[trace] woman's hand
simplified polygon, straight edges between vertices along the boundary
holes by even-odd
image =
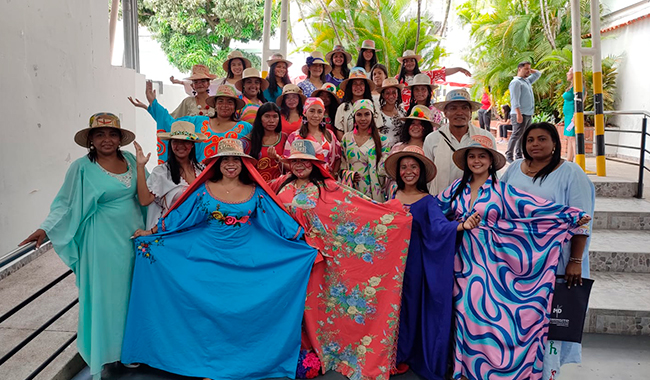
[[[480,224],[481,220],[481,218],[480,213],[476,212],[473,214],[464,221],[459,224],[457,229],[458,231],[469,230],[476,228]]]
[[[19,246],[22,246],[31,242],[35,241],[36,243],[36,248],[39,248],[44,240],[47,238],[46,232],[42,229],[37,229],[37,230],[33,232],[33,233],[20,243],[19,242]]]
[[[280,159],[280,157],[277,153],[274,146],[267,148],[267,153],[269,157],[270,158],[275,161],[279,161]]]
[[[153,232],[150,230],[146,230],[138,229],[134,232],[133,237],[135,238],[143,236],[147,236],[152,234]]]
[[[148,80],[146,83],[145,93],[148,101],[150,105],[151,105],[156,98],[156,92],[157,91],[153,90],[153,85],[152,81]]]
[[[184,82],[181,80],[175,79],[174,75],[173,77],[172,75],[170,78],[171,83],[176,84],[184,85]]]
[[[145,156],[143,153],[142,147],[135,141],[134,140],[134,145],[136,153],[136,161],[138,166],[140,167],[144,167],[149,160],[151,155],[151,153],[149,153]]]
[[[355,172],[353,176],[353,182],[357,183],[361,181],[361,177],[360,174]]]
[[[146,110],[148,109],[148,106],[139,100],[139,99],[131,97],[128,97],[128,100],[136,107],[142,108]]]
[[[568,288],[572,286],[582,285],[582,264],[580,263],[570,261],[566,267],[565,274],[565,278]]]
[[[590,222],[591,221],[591,217],[588,215],[584,215],[577,223],[577,225],[580,226],[584,225]]]

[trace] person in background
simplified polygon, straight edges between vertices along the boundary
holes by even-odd
[[[497,113],[497,117],[499,120],[497,124],[498,138],[499,138],[498,143],[503,143],[508,141],[508,131],[511,131],[512,129],[510,114],[511,114],[511,109],[509,105],[505,104],[501,106],[502,116]]]
[[[281,94],[284,86],[291,83],[288,73],[288,69],[292,64],[291,62],[285,59],[282,54],[276,53],[271,56],[267,62],[269,69],[268,75],[266,79],[268,86],[263,92],[264,98],[269,102],[276,102],[277,97]]]
[[[366,73],[370,73],[372,67],[378,63],[378,61],[376,53],[377,51],[375,43],[373,40],[364,40],[359,50],[359,54],[356,62],[355,67],[362,67]]]
[[[311,97],[312,92],[322,87],[324,83],[326,83],[327,74],[331,73],[331,67],[324,57],[322,53],[314,50],[306,60],[306,64],[302,68],[302,72],[308,77],[304,80],[297,84],[301,89],[306,97]]]
[[[341,82],[348,78],[350,70],[349,65],[352,59],[351,54],[346,51],[341,45],[335,45],[332,51],[328,52],[325,56],[326,61],[328,61],[332,69],[331,72],[326,75],[326,82],[333,84],[336,88],[335,94],[337,93]]]
[[[511,120],[513,129],[505,155],[508,162],[511,163],[514,159],[518,159],[522,158],[521,145],[521,137],[531,123],[535,108],[535,103],[532,84],[541,77],[541,73],[536,70],[532,70],[530,62],[520,62],[518,66],[517,74],[509,84],[511,112]]]
[[[281,176],[283,172],[283,167],[280,161],[268,151],[283,151],[288,135],[282,131],[283,127],[280,108],[274,103],[269,102],[262,105],[259,109],[256,116],[250,138],[250,155],[257,159],[256,169],[265,181],[269,182]]]
[[[563,100],[564,130],[564,135],[567,139],[567,161],[573,162],[575,158],[576,145],[575,134],[575,110],[573,86],[573,68],[570,68],[566,75],[569,84],[567,90],[562,94]]]
[[[384,65],[380,64],[375,64],[372,68],[369,75],[371,79],[375,85],[375,89],[372,93],[373,97],[373,100],[378,101],[380,96],[378,89],[382,87],[383,81],[388,77],[388,73],[387,69]]]
[[[215,111],[208,106],[206,102],[210,92],[209,88],[212,80],[216,79],[217,75],[209,73],[209,67],[202,65],[194,65],[192,68],[192,72],[190,77],[185,79],[190,82],[191,91],[191,95],[184,99],[175,110],[171,113],[172,117],[177,118],[188,116],[206,115],[207,116],[213,115]],[[180,82],[185,85],[184,81]]]
[[[242,79],[244,70],[252,67],[251,61],[244,57],[242,53],[237,50],[233,50],[228,54],[227,59],[223,62],[222,67],[227,74],[225,78],[216,81],[216,85],[229,85],[233,87],[236,87],[237,82]],[[236,94],[240,96],[240,93]]]
[[[321,88],[317,90],[312,93],[312,97],[320,97],[324,104],[325,110],[323,120],[328,130],[336,135],[336,129],[334,125],[334,121],[336,114],[338,108],[340,104],[340,100],[337,95],[337,87],[330,83],[325,83]]]
[[[235,85],[236,89],[242,92],[240,98],[245,102],[245,106],[241,109],[240,120],[249,124],[253,122],[255,118],[257,110],[266,100],[263,95],[263,91],[267,89],[269,85],[268,81],[264,80],[258,70],[254,68],[248,68],[244,70],[242,77]]]
[[[120,119],[113,114],[104,112],[91,115],[88,127],[77,132],[73,140],[87,151],[87,155],[72,162],[67,171],[63,185],[54,199],[48,216],[38,229],[19,245],[35,242],[37,249],[45,239],[49,238],[57,255],[75,274],[79,297],[78,326],[76,343],[78,352],[90,368],[90,374],[99,378],[103,365],[120,361],[130,293],[135,254],[130,237],[136,229],[145,227],[143,211],[138,202],[137,189],[136,159],[131,153],[122,151],[120,147],[130,144],[135,138],[135,134],[121,127]]]
[[[406,114],[401,106],[401,92],[404,86],[398,82],[395,78],[386,78],[377,90],[380,95],[378,102],[380,106],[380,110],[383,122],[383,126],[380,128],[380,132],[388,138],[388,143],[390,147],[398,143],[404,123],[403,118]]]
[[[479,124],[480,128],[485,130],[490,131],[491,119],[491,111],[493,103],[490,86],[488,86],[483,88],[483,93],[481,98],[481,102],[482,106],[478,111],[478,116]]]
[[[590,215],[594,215],[595,199],[595,189],[593,184],[585,173],[578,165],[561,159],[561,142],[556,127],[549,123],[534,123],[522,134],[524,159],[513,162],[502,176],[502,182],[549,201],[583,210]],[[569,287],[582,285],[582,278],[590,278],[589,255],[589,232],[592,226],[586,225],[584,229],[563,244],[557,265],[557,275],[565,275],[565,281]],[[567,363],[581,363],[581,343],[548,341],[545,350],[543,367],[544,369],[543,380],[557,379],[560,373],[560,367]]]
[[[307,98],[302,94],[302,90],[297,85],[289,84],[284,87],[281,95],[277,98],[276,102],[281,111],[282,123],[283,132],[288,135],[297,130],[301,127],[303,119],[302,119],[304,103]]]
[[[354,120],[352,116],[352,110],[353,106],[358,100],[365,99],[373,101],[372,91],[376,85],[369,79],[367,74],[363,68],[356,67],[351,70],[350,77],[341,83],[341,89],[345,92],[342,101],[337,110],[334,126],[337,130],[337,138],[342,138],[344,134],[354,129]],[[380,129],[383,125],[383,120],[378,112],[375,115],[375,125]],[[379,111],[379,106],[377,103],[374,108]]]
[[[435,130],[439,129],[441,125],[443,117],[442,112],[432,105],[435,100],[435,90],[438,85],[433,84],[429,76],[423,73],[420,73],[415,76],[410,85],[405,88],[413,94],[410,99],[410,103],[406,105],[407,114],[411,113],[413,108],[417,105],[423,106],[428,108],[430,112],[430,119],[433,124]]]

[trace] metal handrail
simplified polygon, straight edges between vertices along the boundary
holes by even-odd
[[[642,110],[611,110],[607,111],[604,111],[604,115],[631,115],[644,116],[650,118],[650,111]],[[595,111],[586,111],[585,110],[584,115],[595,115]]]
[[[36,242],[31,242],[21,246],[20,246],[9,252],[1,257],[0,258],[0,268],[1,268],[21,257],[25,256],[36,249]],[[48,244],[52,243],[46,238],[42,243],[39,249],[44,248]]]

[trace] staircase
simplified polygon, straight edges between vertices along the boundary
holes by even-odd
[[[622,335],[641,335],[650,336],[650,202],[632,197],[636,191],[636,182],[624,179],[592,177],[596,190],[596,198],[595,211],[590,249],[590,261],[591,277],[595,280],[591,295],[585,328],[585,332]]]

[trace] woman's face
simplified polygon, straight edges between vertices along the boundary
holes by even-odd
[[[283,99],[286,106],[291,110],[295,110],[298,106],[300,102],[300,98],[298,94],[286,94]]]
[[[296,160],[291,160],[290,167],[293,174],[299,179],[308,179],[313,169],[313,165],[311,161],[299,159],[294,159]]]
[[[243,85],[243,91],[244,95],[248,98],[255,98],[258,96],[261,86],[261,80],[258,78],[248,78],[244,80]]]
[[[233,179],[238,177],[242,170],[242,160],[238,157],[231,156],[227,156],[222,159],[220,167],[221,173],[223,174],[224,178]]]
[[[420,175],[420,167],[418,163],[414,158],[410,157],[405,157],[400,161],[399,174],[402,180],[406,185],[413,186],[418,182]]]
[[[361,97],[364,95],[365,89],[365,80],[363,79],[353,79],[351,84],[351,88],[353,96],[357,97]]]
[[[369,109],[361,109],[355,113],[355,122],[357,126],[358,129],[360,129],[364,130],[370,127],[373,118],[372,113]]]
[[[275,66],[274,73],[276,78],[283,78],[287,73],[287,64],[284,62],[278,62]]]
[[[572,82],[573,80],[573,70],[571,69],[567,72],[566,77],[568,82]]]
[[[275,131],[278,125],[280,119],[280,115],[277,112],[273,111],[268,111],[261,116],[262,125],[265,130],[268,131]]]
[[[406,71],[410,73],[414,71],[415,69],[416,64],[416,60],[413,58],[408,58],[403,60],[403,64]]]
[[[306,112],[306,117],[309,125],[315,126],[320,125],[323,119],[324,115],[324,109],[319,106],[315,105],[309,108]]]
[[[411,138],[419,139],[423,139],[424,127],[422,124],[422,121],[418,120],[413,120],[412,123],[409,128],[409,134]]]
[[[323,102],[326,108],[327,107],[331,104],[331,96],[324,92],[319,92],[318,96]]]
[[[425,105],[426,100],[429,93],[429,87],[425,86],[414,86],[413,89],[412,93],[415,100],[418,104]]]
[[[316,77],[320,78],[323,72],[324,68],[322,64],[314,64],[309,67],[310,76],[312,77]]]
[[[546,160],[551,157],[555,148],[556,148],[550,135],[546,130],[540,128],[536,128],[529,131],[525,144],[526,152],[535,160]]]
[[[382,91],[382,96],[386,103],[387,104],[393,105],[396,103],[398,96],[398,89],[394,87],[390,87]]]
[[[470,149],[467,156],[467,164],[471,172],[475,175],[481,175],[487,172],[489,168],[492,163],[492,156],[487,150],[483,149]]]
[[[199,79],[197,80],[192,80],[192,84],[191,86],[193,90],[197,93],[205,93],[208,89],[210,85],[210,80],[208,79]]]
[[[194,146],[193,142],[187,140],[183,140],[171,139],[171,148],[173,153],[178,160],[184,159],[188,157],[191,151]]]
[[[379,69],[375,69],[372,73],[372,80],[376,86],[380,87],[383,83],[383,81],[387,78],[386,75],[383,70]]]
[[[362,52],[363,57],[366,61],[370,61],[373,57],[374,55],[374,51],[370,49],[363,49]]]
[[[232,116],[235,111],[235,101],[232,99],[224,97],[218,97],[216,100],[216,111],[218,116],[222,118],[228,118],[232,117]]]
[[[332,63],[336,66],[343,66],[345,63],[345,57],[343,53],[337,52],[332,55]]]
[[[105,156],[113,155],[119,148],[121,140],[121,136],[120,131],[115,128],[99,128],[91,130],[90,141],[95,148],[98,154]]]
[[[232,72],[235,76],[239,76],[243,73],[244,67],[244,62],[240,59],[236,58],[238,59],[235,59],[231,60],[230,68]]]

